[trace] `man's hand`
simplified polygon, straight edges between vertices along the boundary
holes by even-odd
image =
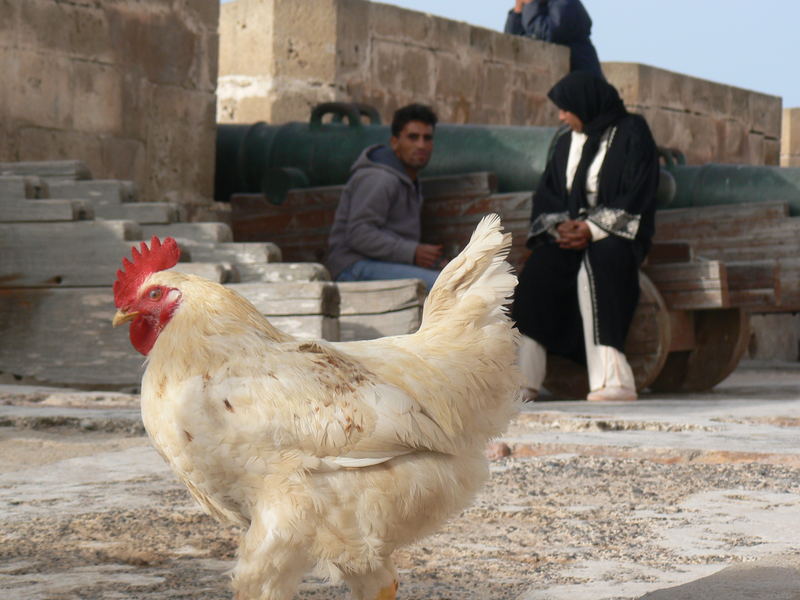
[[[443,245],[419,244],[415,250],[414,264],[421,267],[431,269],[437,266],[442,256]]]
[[[585,221],[569,220],[558,225],[556,229],[559,236],[557,242],[560,247],[566,249],[580,250],[586,247],[591,241],[591,231],[588,225]]]
[[[523,6],[530,3],[535,0],[516,0],[515,3],[514,12],[519,13],[523,12],[522,11]]]

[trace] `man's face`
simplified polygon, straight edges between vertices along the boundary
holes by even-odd
[[[418,121],[409,121],[397,136],[392,136],[390,141],[392,149],[400,160],[406,167],[416,171],[420,170],[427,165],[431,157],[433,149],[433,139],[434,129],[431,125]]]

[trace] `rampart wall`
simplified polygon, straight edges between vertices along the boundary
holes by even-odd
[[[137,183],[142,200],[208,201],[213,194],[216,84],[217,75],[219,0],[194,0],[187,2],[156,0],[59,1],[55,0],[6,0],[0,4],[0,70],[4,78],[0,91],[0,161],[50,160],[69,158],[85,160],[95,178],[131,179]]]

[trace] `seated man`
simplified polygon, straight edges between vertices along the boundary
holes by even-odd
[[[352,166],[351,175],[338,204],[329,238],[329,252],[327,264],[333,278],[338,281],[354,281],[417,278],[423,280],[430,290],[438,274],[442,253],[441,245],[420,244],[421,227],[420,218],[423,199],[417,175],[430,161],[433,148],[433,138],[437,117],[428,106],[412,104],[396,111],[392,120],[390,146],[374,145],[366,148]]]

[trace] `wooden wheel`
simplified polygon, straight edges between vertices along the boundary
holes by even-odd
[[[625,355],[633,371],[637,390],[641,390],[651,385],[661,371],[668,357],[671,340],[671,325],[668,311],[660,294],[646,274],[639,272],[640,297],[625,344]],[[588,376],[585,367],[562,357],[548,355],[547,376],[544,382],[544,387],[556,396],[566,398],[585,398],[589,391]]]
[[[694,312],[694,348],[670,353],[662,370],[650,387],[655,392],[696,392],[709,390],[733,372],[746,350],[749,339],[749,318],[746,312],[739,308],[700,310]]]

